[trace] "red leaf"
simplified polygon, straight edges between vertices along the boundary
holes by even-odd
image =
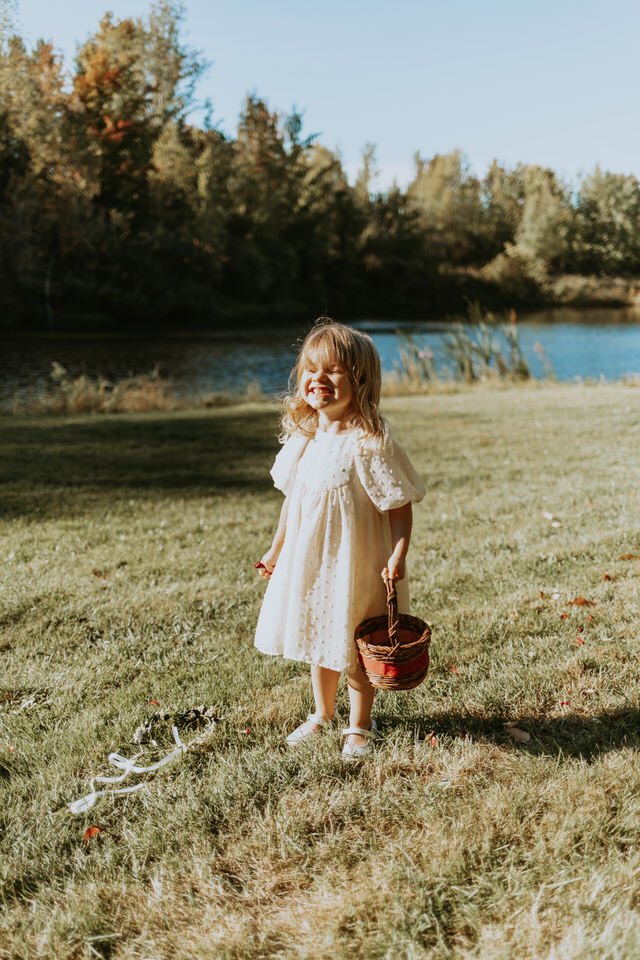
[[[561,619],[565,619],[569,616],[565,613],[561,614]]]
[[[541,589],[539,592],[540,598],[544,598],[544,593]]]
[[[436,746],[437,740],[436,736],[434,731],[432,731],[429,736],[430,743],[432,747]]]
[[[588,615],[588,619],[590,622],[593,621],[593,617],[592,615]]]
[[[584,645],[584,640],[583,638],[579,636],[576,641],[578,645]]]
[[[451,666],[449,666],[449,670],[453,673],[455,674],[459,674],[459,672],[455,667]]]
[[[87,828],[84,834],[84,842],[87,843],[93,838],[99,835],[99,833],[104,832],[104,828],[97,826],[92,826]]]
[[[640,559],[640,555],[632,554],[628,553],[630,554],[621,555],[617,558],[623,560]]]
[[[602,578],[606,581],[610,581],[613,579],[609,574],[605,573]]]
[[[593,601],[591,601],[583,597],[578,597],[568,603],[568,605],[583,606],[588,606],[593,605]]]
[[[159,706],[159,702],[157,700],[153,699],[149,701],[151,705]]]

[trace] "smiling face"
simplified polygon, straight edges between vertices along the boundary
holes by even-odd
[[[374,343],[368,335],[326,318],[320,318],[306,336],[300,348],[297,361],[290,378],[290,391],[286,398],[282,422],[286,436],[298,433],[312,437],[318,429],[332,432],[347,429],[360,429],[372,436],[384,436],[386,428],[378,410],[381,380],[380,362]]]
[[[343,420],[351,408],[353,397],[353,388],[350,378],[340,363],[335,358],[309,355],[305,360],[299,382],[300,394],[311,408],[318,412],[319,422],[326,420],[334,422]]]

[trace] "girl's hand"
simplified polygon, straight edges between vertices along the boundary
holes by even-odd
[[[395,557],[393,553],[389,558],[387,565],[381,572],[382,579],[386,581],[387,579],[392,580],[401,580],[405,578],[406,572],[406,568],[405,557]]]
[[[272,552],[268,551],[254,566],[257,570],[259,575],[268,580],[272,574],[275,567],[275,560],[272,556]]]

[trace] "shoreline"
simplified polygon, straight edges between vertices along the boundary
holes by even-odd
[[[517,289],[499,285],[484,274],[484,267],[451,268],[440,275],[444,283],[433,290],[432,296],[410,301],[388,303],[379,315],[368,309],[328,310],[345,323],[386,322],[395,317],[397,323],[407,324],[436,322],[444,324],[464,315],[470,302],[476,302],[484,308],[497,314],[516,309],[522,317],[544,310],[563,309],[587,310],[604,309],[637,311],[640,322],[640,277],[602,277],[572,274],[542,275],[535,281],[539,296],[523,298]],[[22,310],[0,324],[5,336],[11,339],[23,339],[81,335],[88,338],[144,339],[161,331],[163,338],[187,339],[195,335],[224,340],[232,331],[236,339],[239,335],[237,325],[240,321],[250,333],[262,329],[265,323],[282,328],[312,322],[319,312],[307,303],[286,301],[268,305],[253,303],[224,304],[203,314],[156,318],[147,315],[139,318],[132,333],[130,318],[124,319],[121,314],[84,310],[71,304],[53,306],[53,313],[49,316],[43,303],[33,302],[31,310]],[[172,330],[176,323],[180,323],[180,333]]]

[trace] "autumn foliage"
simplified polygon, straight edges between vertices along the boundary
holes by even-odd
[[[51,327],[89,317],[109,324],[173,323],[187,319],[205,326],[238,314],[267,317],[328,312],[342,315],[421,316],[463,309],[465,302],[479,301],[489,308],[533,303],[560,295],[554,278],[571,272],[632,277],[640,275],[640,186],[635,178],[596,170],[578,187],[564,183],[552,170],[526,163],[509,170],[495,160],[483,177],[475,175],[461,151],[414,158],[414,175],[407,188],[376,189],[375,146],[365,144],[360,172],[349,183],[339,153],[324,146],[317,135],[303,132],[302,114],[273,111],[259,94],[251,94],[242,107],[235,132],[221,132],[207,104],[198,103],[195,89],[206,64],[181,38],[182,5],[159,0],[145,19],[105,15],[70,65],[64,64],[53,43],[41,41],[30,51],[5,16],[0,18],[0,302],[4,323]],[[621,280],[614,299],[632,295],[632,279]]]

